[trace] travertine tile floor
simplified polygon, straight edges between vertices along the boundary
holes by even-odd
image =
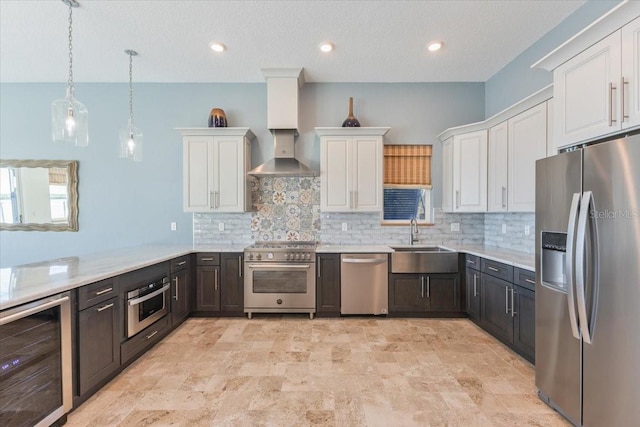
[[[191,318],[108,384],[69,416],[68,426],[142,426],[146,425],[295,426],[314,425],[339,426],[567,426],[562,418],[537,399],[532,365],[465,319],[384,319],[370,318],[310,319],[300,315],[256,316],[252,318]]]

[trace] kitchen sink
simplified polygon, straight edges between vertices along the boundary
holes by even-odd
[[[458,273],[458,253],[450,250],[435,246],[396,246],[391,254],[391,273]]]

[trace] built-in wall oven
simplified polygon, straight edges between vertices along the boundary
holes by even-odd
[[[71,322],[69,293],[67,292],[0,312],[0,425],[9,426],[48,426],[60,420],[72,407],[72,377]]]
[[[170,284],[169,277],[164,276],[148,282],[127,292],[126,296],[127,300],[127,337],[130,338],[169,313],[169,300]]]
[[[316,286],[315,277],[316,271],[314,242],[258,242],[244,250],[244,310],[250,319],[254,312],[281,313],[308,313],[312,319],[315,312],[315,300]]]

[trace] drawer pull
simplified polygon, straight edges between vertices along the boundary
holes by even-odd
[[[96,291],[95,294],[97,296],[113,291],[113,288],[111,287],[98,291]]]
[[[158,333],[157,329],[156,331],[155,331],[150,334],[146,336],[146,339],[150,339]]]
[[[207,257],[209,258],[201,258],[201,261],[212,261],[215,259],[211,257]]]
[[[500,270],[496,268],[489,266],[488,269],[495,272],[499,272]]]
[[[111,303],[106,305],[102,307],[101,307],[96,310],[97,312],[101,312],[109,308],[114,306],[114,303]]]
[[[475,264],[475,262],[471,260],[466,261],[470,264],[476,265]]]
[[[177,262],[177,266],[181,266],[186,264],[186,261],[183,261],[178,263]]]
[[[530,279],[525,279],[525,281],[534,285],[535,285],[535,281],[534,281]]]

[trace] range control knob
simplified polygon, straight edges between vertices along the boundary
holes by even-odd
[[[261,260],[262,257],[261,254],[257,254],[256,257],[257,260]]]
[[[270,251],[267,255],[267,258],[271,260],[272,259],[274,258],[274,254],[271,252]]]
[[[281,305],[283,303],[282,299],[277,299],[276,301],[278,305]]]
[[[287,253],[284,254],[284,259],[287,260],[289,259],[289,254]]]
[[[252,260],[254,256],[251,252],[249,255],[248,253],[248,259],[251,260]]]

